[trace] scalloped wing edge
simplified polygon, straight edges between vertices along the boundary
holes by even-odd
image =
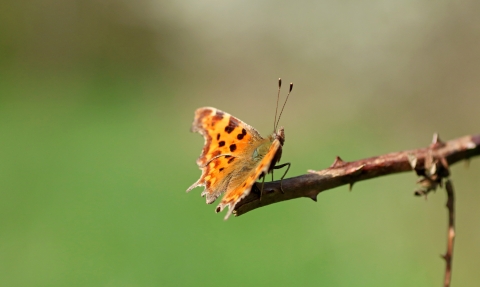
[[[206,196],[206,203],[209,204],[213,203],[222,193],[223,192],[209,193],[208,190],[204,181],[205,180],[205,176],[208,171],[206,168],[210,162],[224,155],[220,155],[216,157],[211,159],[210,161],[206,163],[204,167],[201,168],[202,172],[202,173],[199,179],[186,190],[187,193],[194,189],[194,188],[202,186],[204,187],[204,189],[201,194],[201,198]]]

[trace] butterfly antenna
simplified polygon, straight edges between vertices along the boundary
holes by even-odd
[[[285,106],[288,100],[290,94],[293,88],[293,83],[290,83],[289,91],[287,95],[286,99],[283,105],[279,116],[275,126],[277,127],[282,114]]]
[[[279,78],[278,83],[278,89],[277,100],[275,116],[274,121],[274,131],[275,133],[277,120],[278,105],[280,93],[281,85],[282,81],[281,78]]]

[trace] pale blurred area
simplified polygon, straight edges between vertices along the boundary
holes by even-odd
[[[478,81],[480,70],[480,22],[478,1],[446,2],[432,3],[428,1],[304,1],[299,3],[271,1],[8,1],[3,3],[0,13],[0,59],[2,74],[13,72],[19,77],[29,77],[55,75],[61,77],[73,76],[82,79],[114,74],[141,81],[149,87],[142,96],[159,97],[151,89],[164,88],[184,105],[186,101],[199,106],[206,99],[227,109],[231,101],[240,97],[252,114],[261,114],[266,106],[274,106],[275,78],[280,77],[295,82],[295,99],[288,104],[301,111],[310,119],[320,122],[335,117],[335,122],[356,120],[368,116],[396,126],[390,127],[415,129],[423,132],[444,131],[450,137],[470,132],[475,124],[471,117],[477,112],[480,102]],[[16,96],[3,93],[2,98]],[[304,122],[305,117],[294,117]]]
[[[200,188],[185,195],[185,190],[201,175],[195,163],[204,139],[188,132],[196,107],[214,106],[242,119],[266,136],[272,129],[279,76],[284,80],[281,102],[291,81],[295,85],[279,125],[285,126],[286,140],[282,161],[293,163],[288,177],[328,167],[337,155],[349,161],[395,151],[428,146],[435,131],[445,140],[479,132],[480,84],[480,1],[471,1],[177,1],[66,1],[8,1],[0,3],[0,221],[0,286],[10,286],[246,286],[440,286],[445,265],[437,256],[445,250],[446,228],[445,191],[430,195],[428,201],[413,197],[416,177],[410,173],[358,183],[350,193],[343,187],[320,194],[317,203],[301,199],[266,207],[227,222],[200,198]],[[460,163],[452,168],[452,178],[458,190],[457,209],[458,235],[454,258],[453,286],[474,286],[479,281],[480,231],[479,159],[472,159],[469,169]]]

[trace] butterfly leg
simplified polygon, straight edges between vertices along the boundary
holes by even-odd
[[[260,191],[260,196],[259,201],[261,201],[263,191],[264,187],[265,176],[263,176],[262,183]]]
[[[287,168],[285,172],[281,178],[280,183],[280,189],[282,193],[284,193],[283,189],[282,182],[284,178],[288,172],[290,168],[291,164],[292,163],[284,163],[286,164],[277,165],[279,166],[274,166],[273,169],[279,169],[284,167],[287,166]]]

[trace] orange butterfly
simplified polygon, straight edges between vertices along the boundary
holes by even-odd
[[[199,132],[205,139],[203,150],[196,162],[202,172],[200,179],[187,189],[187,193],[197,186],[206,186],[201,196],[206,196],[206,203],[211,205],[222,193],[226,193],[216,209],[217,213],[222,211],[227,205],[229,209],[224,220],[229,218],[238,202],[249,194],[257,179],[261,178],[265,179],[265,175],[272,172],[273,180],[273,170],[287,166],[287,170],[281,179],[282,181],[290,167],[290,163],[274,166],[280,160],[285,139],[283,126],[275,131],[287,100],[293,87],[290,82],[290,89],[277,122],[275,113],[274,132],[265,139],[251,126],[223,111],[210,107],[196,109],[194,121],[191,128],[191,132]],[[280,93],[281,79],[279,79],[279,87],[277,101],[277,112],[278,110],[278,98]],[[263,181],[261,191],[263,191]]]

